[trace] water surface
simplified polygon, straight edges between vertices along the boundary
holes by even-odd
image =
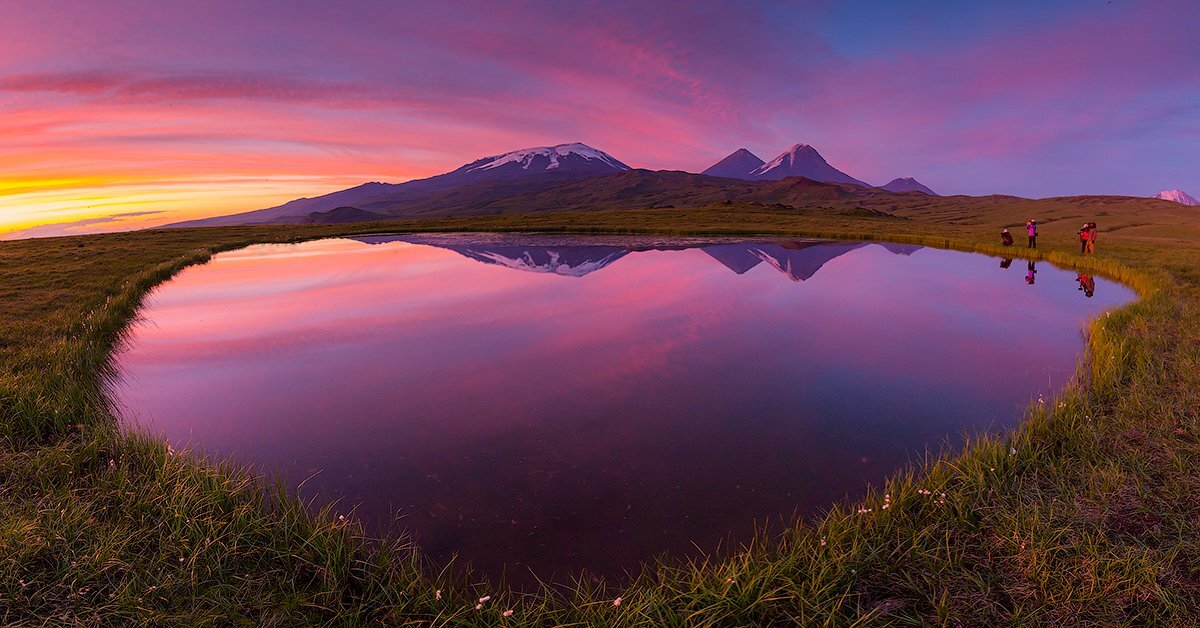
[[[929,449],[961,442],[961,435],[1012,427],[1029,401],[1060,387],[1074,371],[1086,319],[1134,297],[1121,285],[1051,267],[905,245],[804,241],[745,242],[475,235],[379,237],[249,247],[187,270],[152,293],[119,364],[122,375],[114,390],[128,417],[180,447],[191,445],[274,472],[381,530],[398,516],[427,554],[443,562],[456,555],[488,574],[559,579],[583,569],[613,577],[662,552],[680,555],[748,539],[757,520],[815,513],[862,491]]]

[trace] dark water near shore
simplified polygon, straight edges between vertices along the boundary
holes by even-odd
[[[749,538],[756,520],[816,513],[880,480],[930,448],[961,443],[961,435],[1012,427],[1027,402],[1061,387],[1075,370],[1085,320],[1135,297],[1125,286],[1040,264],[1032,275],[1027,263],[905,245],[802,241],[704,241],[470,235],[382,237],[251,247],[187,270],[152,293],[119,363],[122,375],[113,392],[130,419],[172,442],[279,472],[306,496],[336,501],[378,532],[398,521],[435,560],[455,556],[492,576],[505,572],[513,582],[565,577],[582,569],[613,577],[660,553],[686,554]]]

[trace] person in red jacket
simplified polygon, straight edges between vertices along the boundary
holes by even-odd
[[[1078,233],[1081,246],[1081,254],[1086,254],[1088,246],[1090,223],[1084,223]]]

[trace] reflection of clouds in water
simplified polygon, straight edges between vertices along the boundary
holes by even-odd
[[[220,263],[191,269],[164,286],[143,314],[155,324],[137,329],[130,350],[118,358],[129,385],[117,393],[176,443],[193,437],[215,452],[237,452],[246,461],[288,469],[324,469],[308,489],[362,502],[361,516],[386,519],[397,506],[433,556],[459,552],[488,569],[517,555],[543,567],[589,564],[609,573],[660,550],[689,551],[688,541],[712,542],[757,518],[822,508],[904,463],[909,455],[959,433],[1014,421],[1018,409],[1045,380],[1044,367],[1072,368],[1080,342],[1074,326],[1091,310],[1119,298],[1116,293],[1085,302],[1055,290],[1013,290],[1012,276],[996,275],[992,258],[927,249],[899,251],[860,243],[742,243],[726,241],[685,250],[631,250],[582,278],[530,272],[466,257],[450,248],[399,242],[372,246],[336,239],[218,258]],[[534,261],[602,259],[578,241],[554,242],[539,250],[467,238],[457,246]],[[1049,284],[1074,277],[1050,266],[1043,273]],[[778,255],[775,265],[757,255]]]

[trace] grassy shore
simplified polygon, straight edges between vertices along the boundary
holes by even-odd
[[[751,206],[516,216],[385,225],[196,229],[0,243],[0,624],[177,623],[181,624],[688,625],[1101,623],[1190,624],[1200,612],[1200,236],[1190,215],[1156,213],[1160,205],[1118,201],[1097,206],[1071,201],[989,200],[906,207],[842,207],[782,210]],[[287,241],[384,229],[600,231],[626,233],[803,235],[881,239],[992,253],[1013,252],[1098,272],[1130,284],[1143,296],[1139,302],[1092,323],[1079,380],[1046,406],[1034,406],[1014,433],[973,442],[963,454],[900,473],[857,504],[836,505],[821,521],[758,540],[747,550],[684,564],[649,565],[634,582],[616,587],[586,582],[573,589],[518,595],[444,565],[430,565],[402,539],[366,540],[356,523],[304,507],[275,486],[231,465],[209,465],[171,453],[161,441],[119,433],[103,390],[112,351],[146,291],[187,265],[204,262],[213,253],[257,242]],[[1029,210],[1045,220],[1041,249],[1003,251],[993,243],[998,227],[1021,223]],[[1098,257],[1078,257],[1071,217],[1104,212]]]

